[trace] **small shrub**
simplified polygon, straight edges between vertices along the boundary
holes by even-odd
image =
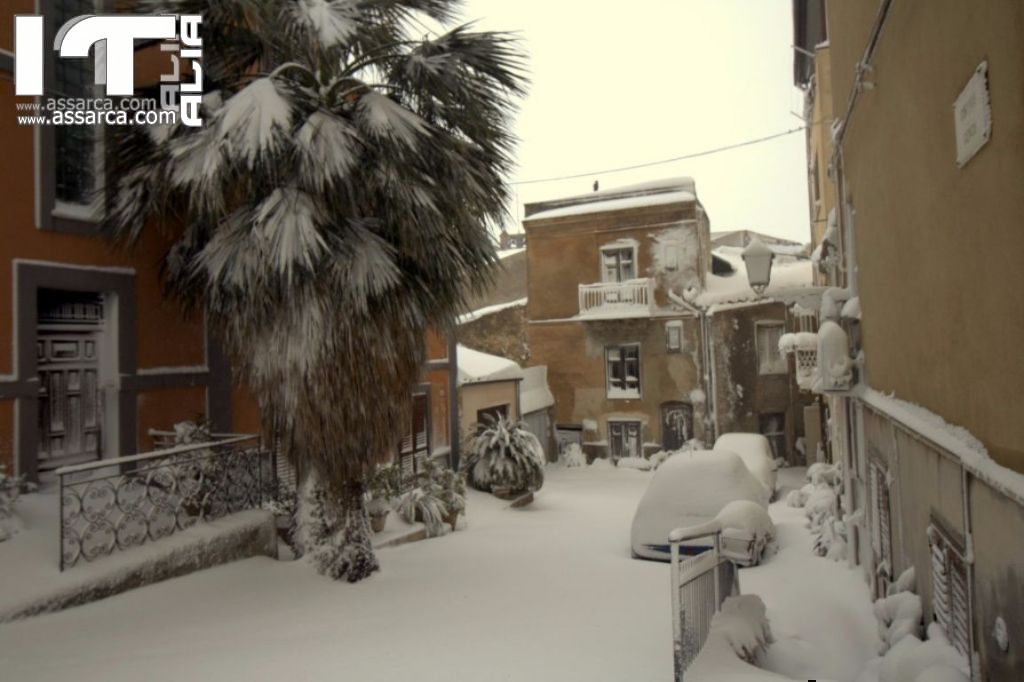
[[[34,485],[26,484],[23,476],[9,476],[6,471],[6,466],[0,462],[0,542],[7,540],[16,533],[20,526],[15,513],[15,506],[23,488],[27,490],[34,490]]]
[[[421,520],[425,525],[428,538],[446,534],[448,530],[448,526],[445,520],[448,514],[448,509],[442,500],[433,491],[416,488],[406,494],[402,499],[398,508],[399,515],[409,524]]]
[[[567,444],[559,455],[559,459],[563,466],[569,468],[582,467],[586,465],[586,457],[583,452],[581,447],[578,443],[572,442]]]
[[[503,418],[496,419],[488,417],[471,443],[464,467],[470,486],[483,491],[492,491],[494,487],[508,486],[514,491],[536,491],[542,487],[544,475],[544,458],[542,446],[536,437],[522,424]]]

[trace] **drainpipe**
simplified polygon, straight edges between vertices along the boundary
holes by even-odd
[[[453,470],[458,471],[460,467],[460,453],[461,435],[459,431],[459,415],[457,346],[456,334],[453,327],[448,334],[448,393],[449,403],[448,408],[449,426],[450,463]]]
[[[667,288],[667,296],[671,302],[690,311],[700,322],[700,353],[703,367],[702,376],[702,389],[705,395],[705,425],[710,424],[710,441],[706,445],[713,445],[717,431],[717,416],[715,406],[715,384],[713,366],[714,358],[710,338],[710,321],[705,311],[691,304],[671,290]]]

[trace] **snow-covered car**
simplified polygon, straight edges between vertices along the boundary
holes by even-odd
[[[775,527],[768,512],[759,504],[746,500],[737,500],[727,504],[715,517],[723,529],[721,547],[724,555],[742,566],[750,566],[759,564],[763,557],[766,549],[775,539]]]
[[[671,558],[667,536],[676,528],[701,524],[711,521],[729,504],[738,500],[748,501],[766,510],[769,500],[767,490],[750,472],[740,457],[732,452],[712,450],[678,451],[666,459],[653,476],[636,510],[631,529],[631,547],[633,557],[667,561]],[[723,534],[723,543],[731,556],[743,553],[740,546],[753,547],[748,536],[731,532]],[[685,554],[697,554],[711,547],[711,537],[687,541],[680,549]],[[750,556],[752,561],[759,557]]]
[[[714,446],[715,450],[731,451],[740,456],[744,463],[754,476],[765,486],[769,493],[769,499],[773,498],[776,490],[777,482],[777,466],[769,442],[764,435],[753,433],[727,433],[720,435]]]

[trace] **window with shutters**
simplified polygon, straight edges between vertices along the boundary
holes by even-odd
[[[610,346],[605,348],[606,360],[606,378],[607,398],[612,399],[640,398],[640,349],[638,344],[619,346]]]
[[[889,488],[886,469],[876,462],[872,461],[869,468],[869,490],[872,514],[871,525],[871,539],[876,569],[876,597],[885,596],[885,589],[892,578],[891,510]]]
[[[784,332],[784,324],[779,321],[767,321],[765,322],[757,322],[755,343],[758,359],[759,374],[785,374],[788,370],[787,358],[779,351],[779,342]]]
[[[425,393],[417,393],[412,396],[412,418],[409,428],[399,444],[399,462],[404,480],[411,481],[422,468],[422,463],[429,454],[430,448],[429,419],[429,395]]]
[[[927,530],[931,556],[932,580],[932,608],[934,620],[943,627],[951,644],[970,661],[970,599],[967,566],[962,550],[940,526],[932,524]]]

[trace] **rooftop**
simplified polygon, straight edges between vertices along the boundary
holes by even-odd
[[[682,202],[692,202],[697,200],[694,180],[689,177],[669,178],[547,201],[531,203],[525,206],[526,221],[556,218],[600,212],[620,210]]]

